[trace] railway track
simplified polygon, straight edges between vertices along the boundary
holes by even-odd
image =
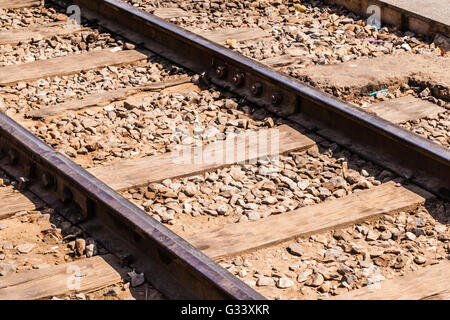
[[[404,21],[410,21],[404,32],[399,29],[398,15],[385,9],[397,1],[379,1],[377,6],[388,12],[380,12],[381,16],[395,26],[386,25],[378,30],[348,10],[318,1],[304,1],[300,12],[291,1],[286,3],[261,1],[252,3],[234,2],[225,3],[205,1],[167,1],[160,4],[155,1],[130,1],[126,1],[140,9],[145,10],[258,61],[321,89],[425,137],[448,147],[448,92],[444,88],[448,88],[448,80],[444,77],[448,60],[443,53],[449,50],[448,25],[439,22],[439,17],[412,18],[413,13],[404,13]],[[345,5],[359,13],[370,5],[361,2],[341,1],[328,1]],[[434,11],[445,11],[446,3],[431,3],[429,7],[442,8]],[[442,71],[427,70],[431,64]],[[399,7],[407,5],[398,0]],[[420,103],[421,107],[407,108]],[[416,34],[408,30],[414,30],[421,33]],[[430,10],[423,9],[428,16]],[[388,91],[371,95],[382,90]],[[370,58],[370,63],[364,58]]]
[[[448,299],[449,216],[448,79],[440,70],[449,57],[424,37],[407,35],[418,46],[416,55],[407,56],[389,51],[370,59],[373,70],[362,70],[368,58],[356,56],[333,61],[329,54],[294,66],[297,57],[278,52],[254,54],[262,43],[253,39],[274,36],[285,27],[238,30],[222,30],[234,22],[225,17],[217,31],[209,25],[207,3],[184,3],[182,8],[157,8],[142,0],[138,6],[184,27],[203,27],[200,37],[116,0],[104,1],[74,1],[83,8],[81,28],[67,27],[66,2],[47,3],[44,8],[34,1],[13,2],[0,1],[2,31],[0,35],[1,168],[3,182],[0,189],[2,228],[0,297],[20,299],[62,298],[85,299],[150,299],[179,298],[274,299],[381,298],[419,299],[432,298]],[[345,18],[346,10],[330,14],[330,9],[318,1],[306,4],[306,12],[331,16],[346,28],[357,20]],[[415,65],[427,65],[433,72],[415,75],[416,69],[395,70],[395,59],[414,59]],[[397,41],[406,36],[388,27],[380,33]],[[253,18],[280,8],[258,4]],[[259,64],[223,47],[223,43],[258,60],[273,59]],[[354,79],[330,77],[330,70],[343,75],[352,64]],[[386,88],[395,93],[387,98],[381,93],[367,97],[368,92]],[[381,78],[365,84],[362,77],[376,73]],[[301,23],[284,16],[276,22]],[[286,11],[301,21],[298,13],[287,7]],[[427,126],[432,128],[428,136],[423,129]],[[78,287],[67,284],[68,276]],[[363,111],[365,104],[372,114]]]

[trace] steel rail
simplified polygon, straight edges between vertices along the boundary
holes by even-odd
[[[246,285],[177,235],[69,159],[40,140],[3,113],[0,113],[0,167],[9,174],[19,180],[20,186],[31,191],[53,207],[61,214],[82,227],[86,227],[94,238],[104,237],[102,244],[124,260],[140,267],[138,271],[143,271],[147,279],[159,290],[169,298],[178,299],[265,299],[261,295]]]
[[[448,21],[436,20],[421,14],[409,11],[396,4],[381,0],[361,0],[357,1],[347,0],[327,0],[325,1],[331,4],[343,6],[349,10],[361,16],[366,17],[372,14],[374,12],[367,12],[369,6],[374,5],[380,8],[380,16],[383,23],[388,24],[399,26],[402,30],[407,30],[415,32],[419,34],[424,34],[431,37],[438,33],[445,35],[450,34],[450,22]],[[435,10],[439,10],[437,7]]]
[[[295,114],[299,114],[305,123],[315,123],[312,127],[317,134],[341,144],[371,161],[380,164],[393,170],[405,178],[446,199],[450,199],[450,150],[341,100],[248,58],[155,16],[137,9],[117,0],[76,0],[73,2],[84,8],[139,34],[146,38],[145,47],[160,55],[193,71],[204,74],[211,82],[235,93],[258,105],[289,119]]]

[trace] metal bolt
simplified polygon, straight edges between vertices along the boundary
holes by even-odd
[[[46,172],[42,174],[42,182],[44,187],[47,188],[53,185],[54,181],[54,180],[53,176]]]
[[[282,96],[281,92],[276,92],[274,93],[273,93],[271,97],[272,101],[273,104],[276,105],[280,104],[282,100],[283,96]]]
[[[227,68],[224,66],[219,66],[217,67],[215,72],[216,72],[217,77],[221,79],[225,77],[227,73]]]
[[[236,74],[233,78],[233,82],[236,87],[241,87],[243,85],[245,78],[245,74],[241,73]]]
[[[259,82],[257,82],[253,84],[251,88],[251,91],[254,96],[256,96],[260,94],[261,94],[262,90],[262,84]]]

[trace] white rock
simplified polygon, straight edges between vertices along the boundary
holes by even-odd
[[[248,286],[253,287],[256,285],[256,281],[251,279],[247,280],[245,282]]]
[[[221,215],[225,215],[226,214],[228,210],[228,206],[224,203],[222,204],[216,209],[217,213]]]
[[[16,266],[14,264],[10,263],[8,264],[0,264],[0,276],[6,276],[7,274],[15,272],[16,268]]]
[[[183,205],[184,211],[186,214],[190,214],[192,211],[192,205],[190,203],[186,202],[185,201]]]
[[[198,191],[196,186],[194,184],[190,183],[184,187],[184,192],[187,196],[191,197],[197,194]]]
[[[400,46],[407,51],[411,51],[411,47],[408,45],[410,44],[404,43]]]
[[[247,271],[245,269],[241,269],[238,273],[239,277],[243,278],[244,277],[247,275]]]
[[[434,228],[435,231],[439,233],[444,233],[446,230],[447,229],[446,226],[442,225],[435,225]],[[0,228],[1,230],[1,226]]]
[[[245,215],[244,215],[240,217],[238,221],[239,222],[247,222],[249,220],[247,216]]]
[[[386,221],[393,224],[394,222],[395,224],[395,218],[389,215],[384,215],[383,217],[385,221]]]
[[[189,136],[185,136],[184,138],[183,136],[181,143],[184,145],[189,145],[193,144],[194,140],[193,138]]]
[[[350,285],[358,281],[358,278],[353,274],[345,274],[342,279],[344,281],[349,285]]]
[[[258,170],[258,174],[265,176],[270,175],[276,174],[278,171],[278,170],[272,167],[270,168],[263,166],[261,166]]]
[[[288,249],[289,253],[290,253],[295,256],[301,256],[303,255],[303,251],[302,247],[298,244],[297,243],[293,243],[289,245]]]
[[[228,109],[234,110],[237,109],[238,105],[238,103],[233,100],[229,99],[226,99],[225,103],[225,107]]]
[[[313,277],[311,284],[311,286],[317,287],[323,284],[324,280],[324,278],[322,274],[318,273]]]
[[[162,222],[167,222],[174,219],[174,213],[170,213],[164,210],[157,212],[157,213],[159,217],[160,217]]]
[[[329,294],[327,293],[323,293],[317,298],[320,299],[328,299],[329,298]]]
[[[340,189],[336,190],[333,194],[335,197],[340,198],[344,197],[347,193],[345,189]]]
[[[16,247],[19,252],[23,254],[26,254],[30,252],[34,249],[35,245],[36,244],[32,244],[29,243],[25,244],[19,245]]]
[[[206,209],[205,212],[210,215],[215,216],[219,215],[218,214],[218,212],[216,210]]]
[[[104,109],[103,107],[104,111],[109,112],[114,110],[115,109],[114,105],[108,105],[104,107]]]
[[[79,300],[86,300],[86,296],[82,293],[79,293],[74,296]]]
[[[362,168],[361,173],[364,177],[368,177],[369,175],[369,174],[364,168],[363,170]]]
[[[367,226],[363,226],[359,225],[355,227],[357,228],[355,229],[359,230],[357,231],[365,235],[367,235],[369,231],[368,227]]]
[[[277,202],[277,199],[275,197],[271,196],[264,198],[262,201],[263,204],[273,204]]]
[[[269,286],[274,284],[274,280],[272,278],[263,276],[261,278],[260,276],[256,283],[257,286]]]
[[[380,282],[385,280],[385,278],[384,276],[379,274],[376,274],[372,276],[368,278],[367,277],[365,284],[368,285],[372,285]]]
[[[413,241],[416,239],[416,235],[410,232],[406,232],[406,234],[405,234],[407,239]]]
[[[418,256],[414,258],[414,262],[418,264],[423,264],[427,261],[425,257],[421,256]]]
[[[9,242],[4,242],[3,246],[2,247],[3,250],[11,250],[15,247]]]
[[[95,244],[90,244],[86,246],[85,251],[86,257],[89,258],[95,255],[96,253],[96,248]]]
[[[312,270],[308,269],[307,270],[299,274],[297,278],[297,281],[301,283],[306,281],[311,274],[312,274]]]
[[[196,135],[201,135],[203,131],[203,128],[201,127],[197,127],[197,126],[193,128],[193,134]]]
[[[209,127],[204,133],[204,135],[206,139],[210,139],[214,137],[218,134],[220,134],[220,131],[215,127]]]
[[[257,210],[259,206],[255,203],[245,203],[244,206],[244,208],[252,210]]]
[[[279,278],[277,282],[277,287],[281,289],[285,289],[290,287],[294,285],[294,282],[288,278],[282,277],[283,278]]]
[[[375,232],[371,230],[367,233],[366,240],[370,241],[374,241],[378,239],[379,235]]]

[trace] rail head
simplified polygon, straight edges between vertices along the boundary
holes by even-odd
[[[26,182],[27,188],[74,222],[86,223],[95,222],[97,228],[107,229],[113,236],[126,244],[133,256],[128,256],[130,252],[125,252],[124,256],[135,261],[155,287],[171,299],[221,299],[260,300],[265,298],[249,287],[184,240],[79,166],[63,155],[56,151],[34,136],[5,114],[0,113],[0,167],[11,176]]]

